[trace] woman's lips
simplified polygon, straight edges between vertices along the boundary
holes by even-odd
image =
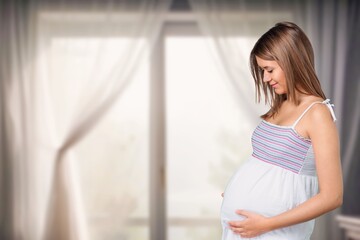
[[[270,85],[274,88],[278,86],[278,83],[275,83]]]

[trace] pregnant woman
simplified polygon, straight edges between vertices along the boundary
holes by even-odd
[[[221,217],[223,228],[222,240],[256,239],[261,240],[309,240],[313,230],[315,218],[336,208],[342,204],[342,197],[343,193],[338,134],[334,123],[336,119],[331,105],[322,90],[314,68],[314,59],[312,46],[304,32],[295,23],[283,22],[277,24],[264,34],[256,43],[250,55],[251,72],[255,81],[257,97],[258,101],[263,95],[270,106],[270,110],[261,116],[262,120],[253,133],[252,138],[253,154],[235,173],[230,180],[225,190],[221,211]]]

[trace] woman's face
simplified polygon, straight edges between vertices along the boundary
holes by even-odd
[[[276,94],[286,94],[287,92],[287,85],[286,81],[285,74],[281,68],[276,61],[262,59],[256,56],[256,60],[258,65],[263,71],[263,81],[271,86],[274,90]]]

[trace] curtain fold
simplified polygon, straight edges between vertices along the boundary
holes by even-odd
[[[344,116],[343,127],[341,138],[343,145],[343,164],[345,188],[344,203],[342,210],[343,214],[358,216],[360,215],[360,166],[359,162],[360,150],[360,96],[360,70],[357,65],[360,61],[360,49],[359,45],[360,39],[360,1],[352,0],[348,4],[347,16],[348,22],[346,27],[347,31],[347,56],[344,62],[345,68],[345,79],[343,99],[343,108],[342,115]]]
[[[1,97],[2,137],[1,142],[2,148],[1,165],[2,169],[1,180],[2,185],[1,224],[0,239],[20,239],[26,236],[22,233],[22,229],[26,229],[31,236],[34,232],[29,223],[25,219],[33,219],[34,211],[31,207],[35,200],[27,188],[28,185],[34,184],[34,178],[31,178],[31,173],[34,169],[34,165],[28,161],[23,160],[33,158],[34,154],[34,150],[29,143],[33,137],[31,131],[26,128],[26,124],[33,125],[34,121],[30,107],[34,101],[33,94],[33,89],[30,82],[33,73],[30,62],[33,52],[33,46],[32,35],[29,29],[27,29],[27,23],[32,25],[33,19],[30,13],[35,5],[24,1],[2,1],[0,6],[1,38],[0,36],[1,50],[0,59]]]
[[[0,57],[1,109],[1,167],[7,171],[1,171],[1,195],[5,196],[0,207],[1,216],[0,225],[1,239],[62,239],[85,239],[89,238],[81,195],[77,181],[77,172],[73,170],[76,164],[76,157],[72,151],[75,145],[84,138],[106,113],[124,91],[139,64],[151,50],[160,32],[164,15],[171,5],[169,0],[109,1],[100,0],[88,1],[73,0],[51,1],[40,0],[24,1],[10,1],[1,1],[1,38],[2,53]],[[96,61],[86,64],[79,61],[75,67],[66,62],[67,55],[74,51],[83,51],[80,44],[90,44],[96,51],[83,53],[85,62],[88,55]],[[58,108],[58,99],[53,96],[60,80],[67,89],[61,89],[66,108]],[[62,62],[49,53],[53,44],[64,44],[63,58]],[[109,42],[114,36],[123,40],[124,48],[111,49]],[[67,42],[81,39],[85,37],[92,39],[87,43],[79,42],[79,48],[72,48]],[[51,61],[58,61],[64,71],[60,73],[48,68]],[[73,68],[84,69],[80,75],[71,75]]]

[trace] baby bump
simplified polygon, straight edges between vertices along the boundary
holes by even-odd
[[[241,209],[250,211],[261,214],[265,216],[272,216],[277,215],[288,210],[292,207],[287,199],[289,195],[286,193],[286,189],[284,189],[281,179],[272,175],[277,174],[267,167],[263,168],[253,164],[248,164],[243,167],[233,176],[225,190],[221,210],[221,216],[223,220],[241,220],[244,218],[235,213],[236,209]]]
[[[224,196],[221,208],[221,216],[222,224],[224,229],[228,226],[227,222],[231,220],[242,220],[245,218],[234,213],[238,209],[247,210],[253,212],[269,217],[278,215],[293,208],[302,202],[306,201],[309,197],[303,183],[304,179],[302,177],[283,169],[260,161],[255,159],[246,164],[236,172],[230,180],[224,192]],[[302,239],[309,239],[313,229],[314,221],[307,222],[276,230],[267,234],[277,236],[274,238],[269,237],[269,239],[287,239],[298,240],[300,235]]]

